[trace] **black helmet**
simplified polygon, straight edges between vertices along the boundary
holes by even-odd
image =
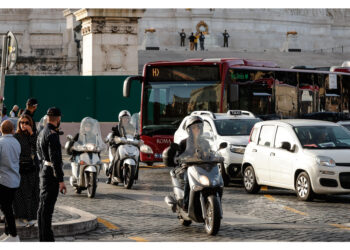
[[[186,122],[185,130],[186,128],[186,131],[189,127],[190,126],[194,124],[199,123],[203,124],[203,121],[201,117],[197,116],[190,116]]]

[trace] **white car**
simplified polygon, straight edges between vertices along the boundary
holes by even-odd
[[[346,129],[350,130],[350,121],[340,121],[336,123],[339,124],[346,128]]]
[[[249,193],[255,193],[259,191],[261,185],[264,185],[294,190],[296,191],[298,199],[306,201],[312,199],[314,193],[319,194],[341,194],[350,193],[350,132],[343,127],[335,123],[324,121],[293,119],[295,120],[283,120],[265,121],[257,123],[252,130],[250,141],[246,148],[242,165],[243,180],[245,189]]]
[[[227,148],[220,151],[221,156],[224,157],[224,166],[221,170],[225,186],[229,184],[230,179],[234,178],[241,177],[241,165],[245,148],[248,143],[250,132],[255,123],[261,121],[260,119],[254,116],[251,112],[238,110],[231,110],[226,113],[213,113],[209,111],[193,111],[190,116],[185,117],[181,123],[174,136],[174,142],[179,144],[182,140],[187,138],[187,133],[185,129],[185,125],[188,118],[192,115],[196,115],[200,117],[204,120],[203,133],[204,137],[207,137],[212,150],[217,151],[221,142],[225,142],[229,145]]]

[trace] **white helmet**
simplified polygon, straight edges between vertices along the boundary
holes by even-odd
[[[130,119],[131,115],[130,112],[126,110],[123,110],[119,113],[118,118],[119,123],[120,122],[122,117],[124,116],[128,116]]]

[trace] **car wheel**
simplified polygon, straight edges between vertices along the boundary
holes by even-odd
[[[310,201],[313,199],[314,195],[311,185],[311,182],[309,176],[306,172],[301,172],[296,179],[295,184],[295,189],[297,194],[297,198],[300,200],[305,201]]]
[[[258,185],[256,179],[254,170],[252,166],[247,166],[244,170],[243,178],[243,182],[245,190],[249,193],[257,193],[260,189],[260,185]]]

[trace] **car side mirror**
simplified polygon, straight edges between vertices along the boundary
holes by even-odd
[[[287,151],[291,151],[291,144],[288,142],[282,142],[281,148],[287,150]]]
[[[226,148],[228,144],[226,142],[222,142],[221,144],[220,142],[219,149],[219,150],[224,149]]]

